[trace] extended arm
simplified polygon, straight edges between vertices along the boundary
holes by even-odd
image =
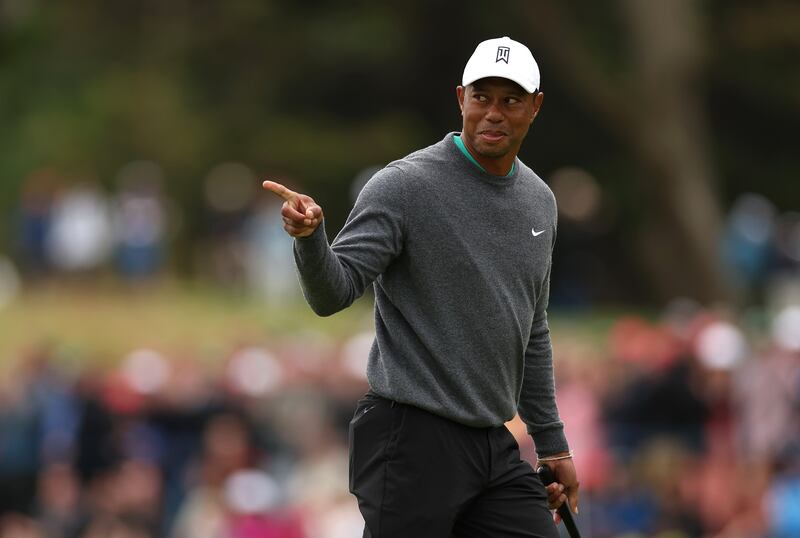
[[[264,187],[285,199],[282,211],[286,232],[295,237],[294,254],[305,298],[317,315],[330,315],[349,306],[377,276],[381,274],[402,249],[403,196],[399,189],[402,178],[385,170],[375,175],[363,189],[346,223],[332,244],[328,245],[321,209],[310,197],[298,194],[272,182],[265,182]]]

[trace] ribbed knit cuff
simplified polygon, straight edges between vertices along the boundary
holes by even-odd
[[[555,454],[569,451],[569,447],[564,432],[563,426],[560,427],[541,430],[535,433],[530,433],[534,441],[537,456],[544,457]]]
[[[322,259],[320,255],[328,247],[324,218],[311,235],[304,237],[294,237],[294,244],[295,252],[299,255],[301,259]]]

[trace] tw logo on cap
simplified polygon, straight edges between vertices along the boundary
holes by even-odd
[[[497,50],[496,63],[502,61],[508,64],[510,52],[510,48],[505,46],[498,46]]]

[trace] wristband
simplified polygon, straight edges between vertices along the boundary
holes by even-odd
[[[569,459],[573,457],[574,453],[570,450],[568,454],[564,455],[558,456],[543,457],[537,458],[539,462],[551,462],[560,460]]]

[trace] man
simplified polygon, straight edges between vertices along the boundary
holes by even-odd
[[[367,375],[371,389],[359,403],[350,426],[350,485],[366,522],[364,536],[376,538],[558,536],[547,506],[552,509],[567,501],[577,513],[578,482],[555,402],[551,345],[546,315],[552,250],[556,232],[556,207],[553,195],[544,182],[515,156],[542,104],[538,67],[527,47],[506,37],[481,42],[465,66],[462,84],[455,89],[464,121],[461,134],[449,133],[442,141],[390,164],[374,175],[363,189],[344,227],[330,247],[325,236],[322,209],[309,197],[267,180],[263,186],[285,200],[282,210],[286,231],[295,238],[294,253],[305,297],[317,314],[327,316],[349,306],[373,282],[375,293],[376,338],[370,353]],[[520,461],[517,443],[504,424],[519,412],[535,442],[539,461],[552,467],[558,482],[545,489],[528,463]]]

